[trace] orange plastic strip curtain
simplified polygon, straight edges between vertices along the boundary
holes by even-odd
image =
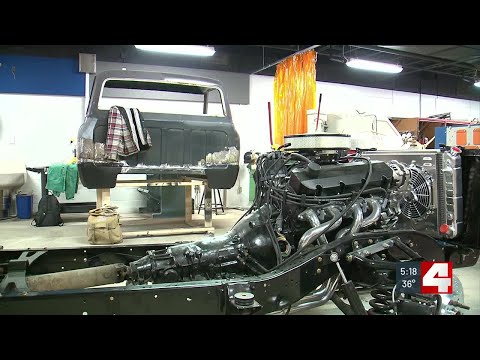
[[[316,108],[316,52],[313,50],[295,55],[278,64],[274,81],[274,142],[277,146],[283,144],[285,135],[298,134],[302,134],[307,132],[307,110]]]

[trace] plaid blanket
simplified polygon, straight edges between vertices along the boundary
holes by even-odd
[[[118,160],[118,156],[128,156],[139,152],[140,150],[137,142],[135,142],[126,121],[129,121],[123,117],[118,106],[112,106],[109,111],[108,118],[108,125],[107,136],[105,146],[105,158],[112,160]]]

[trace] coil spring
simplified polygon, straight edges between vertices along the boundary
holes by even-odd
[[[371,296],[374,298],[369,301],[369,305],[373,307],[367,311],[369,315],[394,315],[394,304],[392,300],[392,290],[388,289],[376,289],[371,291]]]

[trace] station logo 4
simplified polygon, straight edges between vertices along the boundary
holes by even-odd
[[[421,294],[452,294],[452,262],[437,262],[423,261],[420,263]]]

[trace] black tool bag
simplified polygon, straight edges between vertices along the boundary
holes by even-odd
[[[61,226],[64,224],[62,219],[60,215],[60,205],[57,198],[53,194],[49,194],[41,198],[38,205],[38,211],[35,215],[32,221],[32,225],[37,227],[52,226]]]

